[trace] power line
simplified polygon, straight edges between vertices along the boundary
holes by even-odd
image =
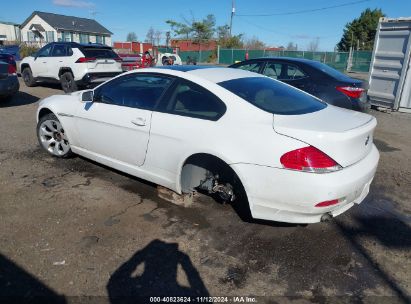
[[[236,14],[236,16],[249,17],[263,17],[272,16],[291,15],[300,14],[314,12],[320,11],[337,8],[354,5],[362,3],[372,1],[370,0],[361,0],[359,1],[354,1],[341,4],[312,9],[308,9],[304,10],[289,12],[276,13],[266,14]]]

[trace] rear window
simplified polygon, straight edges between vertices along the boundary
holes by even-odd
[[[293,115],[310,113],[323,109],[328,105],[307,94],[280,82],[266,77],[247,77],[221,82],[218,84],[221,86],[247,101],[259,108],[270,113],[284,115]]]
[[[110,59],[117,58],[118,56],[112,49],[100,48],[82,48],[81,50],[85,57],[98,58]]]
[[[335,69],[327,65],[320,62],[314,61],[309,64],[313,67],[320,70],[326,74],[334,78],[335,79],[343,81],[348,81],[352,80],[351,78]]]

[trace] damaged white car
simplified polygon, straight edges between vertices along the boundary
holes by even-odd
[[[53,156],[66,157],[75,153],[116,169],[161,185],[180,194],[200,190],[216,194],[223,200],[248,211],[253,218],[296,223],[315,223],[340,214],[365,199],[377,168],[379,154],[372,141],[377,119],[369,115],[331,106],[310,95],[283,83],[258,74],[237,69],[193,66],[172,66],[168,68],[154,68],[137,70],[120,75],[92,90],[48,97],[41,102],[37,114],[37,134],[41,146]]]

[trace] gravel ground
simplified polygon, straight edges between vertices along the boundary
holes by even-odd
[[[35,133],[35,115],[38,99],[61,92],[57,86],[27,88],[21,83],[21,90],[11,102],[0,104],[0,302],[12,296],[46,296],[57,302],[95,301],[105,303],[121,303],[128,298],[138,303],[137,296],[207,295],[212,296],[257,296],[258,303],[295,303],[362,302],[366,303],[411,302],[411,116],[399,113],[370,112],[379,119],[374,141],[381,153],[380,164],[369,195],[361,205],[354,207],[328,224],[296,225],[263,222],[243,223],[230,205],[219,204],[208,197],[198,196],[190,207],[177,206],[161,198],[155,185],[113,170],[79,157],[66,160],[52,158],[39,149]]]

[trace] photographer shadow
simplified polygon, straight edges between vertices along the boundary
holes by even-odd
[[[138,303],[139,299],[151,296],[159,297],[164,296],[170,297],[175,296],[208,296],[209,294],[197,270],[193,265],[189,256],[179,250],[177,243],[168,243],[158,240],[154,240],[142,250],[136,252],[133,257],[118,268],[111,276],[107,285],[109,297],[112,304],[119,303]],[[177,280],[185,276],[187,284],[181,285]],[[181,266],[182,272],[178,273],[179,266]]]

